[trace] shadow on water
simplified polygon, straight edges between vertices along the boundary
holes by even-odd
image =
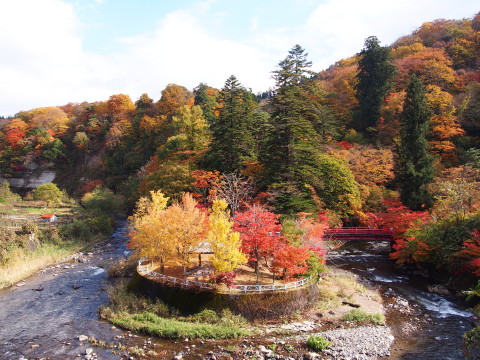
[[[472,327],[468,319],[471,314],[467,310],[460,297],[439,295],[428,292],[427,287],[429,279],[418,275],[407,275],[388,258],[389,246],[388,242],[368,242],[352,241],[340,248],[329,253],[329,264],[338,267],[354,272],[378,288],[383,297],[386,310],[387,323],[392,329],[395,339],[389,359],[408,360],[463,360],[464,358],[460,349],[463,333]]]

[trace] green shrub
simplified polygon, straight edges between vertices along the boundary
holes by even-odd
[[[464,354],[467,359],[480,359],[480,326],[478,326],[466,332],[463,336],[463,342],[462,349]],[[474,298],[479,297],[480,299],[480,279],[474,288],[463,292],[467,296],[467,300],[470,300]],[[477,303],[473,310],[475,315],[480,316],[480,303]]]
[[[322,351],[333,344],[333,342],[328,341],[325,337],[319,336],[315,336],[313,335],[308,338],[305,344],[313,350],[318,351]]]
[[[347,313],[341,318],[346,321],[363,322],[367,322],[379,325],[381,325],[385,324],[385,317],[383,314],[377,313],[367,313],[361,310],[357,309],[353,309]]]
[[[223,309],[220,315],[220,323],[227,326],[238,327],[245,326],[247,323],[246,319],[240,315],[234,314],[231,310],[227,308],[228,309]]]
[[[463,342],[462,349],[466,359],[480,359],[480,326],[478,326],[466,332],[463,336]]]
[[[32,222],[28,222],[24,224],[23,223],[21,233],[24,234],[33,234],[31,233],[37,234],[39,230],[38,227],[38,225]]]
[[[189,317],[190,320],[201,323],[208,323],[212,324],[217,323],[219,322],[219,318],[216,312],[212,310],[208,309],[205,309],[200,312],[196,314]]]
[[[84,220],[76,220],[69,224],[62,226],[60,233],[61,237],[67,240],[76,240],[87,241],[91,239],[93,235],[86,221]]]
[[[90,212],[95,214],[106,215],[111,215],[115,213],[119,213],[123,211],[123,200],[120,196],[116,195],[110,190],[102,187],[98,187],[91,192],[84,195],[81,200],[82,205]]]
[[[52,227],[45,229],[40,232],[40,240],[43,242],[48,242],[59,245],[63,242],[63,240],[57,227]]]
[[[5,180],[0,184],[0,203],[11,204],[15,203],[16,202],[21,202],[21,197],[17,194],[16,194],[11,191],[9,183]]]
[[[107,215],[101,215],[99,214],[93,217],[92,217],[87,220],[87,223],[91,231],[97,233],[108,235],[112,233],[114,228],[112,218]]]
[[[54,204],[60,204],[63,197],[63,193],[55,184],[51,183],[47,183],[38,186],[32,191],[32,195],[34,200],[38,200],[46,202],[47,206]]]

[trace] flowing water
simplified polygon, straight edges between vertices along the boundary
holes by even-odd
[[[122,331],[114,329],[109,324],[98,320],[98,308],[107,301],[106,289],[108,277],[104,267],[128,253],[125,243],[126,235],[126,222],[122,222],[113,234],[109,242],[97,245],[91,252],[85,254],[83,262],[69,262],[47,268],[13,287],[0,291],[0,360],[17,360],[25,357],[29,359],[73,359],[85,352],[87,345],[76,338],[80,335],[92,336],[110,341]],[[120,358],[106,351],[99,351],[99,358],[108,360]]]
[[[0,360],[36,359],[78,359],[90,345],[77,339],[79,335],[93,336],[109,343],[118,338],[132,336],[98,319],[98,308],[107,301],[106,288],[109,278],[104,268],[109,263],[127,255],[126,240],[126,222],[121,222],[109,242],[98,246],[87,255],[84,262],[69,262],[47,268],[22,282],[23,286],[16,286],[0,291]],[[425,279],[406,276],[397,270],[388,257],[388,244],[364,242],[352,242],[329,254],[331,264],[354,272],[379,289],[383,296],[387,311],[387,323],[392,329],[396,339],[389,359],[430,360],[463,359],[459,349],[462,334],[471,327],[468,320],[469,314],[456,298],[432,294],[426,291]],[[172,358],[176,352],[184,348],[185,344],[163,341],[156,344],[164,349],[165,358]],[[98,359],[111,360],[120,358],[109,350],[95,347]],[[202,342],[196,346],[198,351],[205,354],[215,346],[215,342]],[[139,337],[136,343],[151,342],[148,338]]]
[[[433,294],[427,291],[427,279],[417,274],[408,276],[397,267],[388,257],[389,244],[381,242],[357,242],[348,243],[328,255],[330,264],[352,271],[379,288],[384,300],[387,310],[387,324],[391,327],[396,339],[389,359],[422,360],[459,360],[464,359],[460,350],[461,341],[463,333],[472,327],[468,319],[471,314],[466,308],[460,297]]]

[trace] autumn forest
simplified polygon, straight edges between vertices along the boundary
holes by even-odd
[[[480,274],[480,14],[471,19],[426,22],[411,34],[386,47],[374,36],[369,37],[356,55],[339,61],[325,71],[312,72],[307,50],[296,44],[272,71],[276,87],[255,95],[233,75],[226,80],[222,89],[215,89],[202,82],[192,91],[178,84],[168,84],[157,101],[145,93],[134,101],[127,95],[115,94],[105,101],[77,103],[20,111],[13,118],[0,119],[0,175],[5,179],[22,177],[33,165],[56,171],[55,183],[77,199],[100,188],[109,189],[124,199],[128,211],[136,213],[139,228],[142,214],[158,202],[173,201],[180,207],[209,208],[213,205],[217,220],[227,215],[226,208],[238,217],[237,224],[252,218],[251,211],[265,211],[272,215],[274,223],[280,218],[287,229],[291,220],[311,230],[314,221],[323,226],[365,226],[393,228],[396,242],[391,256],[398,262],[419,262],[456,279],[461,274],[463,288],[474,286]],[[294,243],[285,244],[286,258],[295,252],[304,265],[309,256]],[[294,265],[285,265],[281,266],[287,277],[295,276]],[[142,213],[137,202],[141,198],[149,202]]]

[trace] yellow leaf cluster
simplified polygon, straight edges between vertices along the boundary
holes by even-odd
[[[239,233],[232,231],[233,222],[230,218],[227,208],[227,202],[222,199],[213,201],[212,206],[212,211],[209,217],[209,221],[210,229],[208,233],[208,239],[213,255],[212,263],[217,273],[228,272],[247,262],[247,258],[244,253],[240,250],[241,242]]]
[[[132,218],[132,230],[130,234],[130,247],[136,250],[138,254],[159,261],[162,268],[171,265],[179,265],[186,267],[190,265],[190,252],[196,248],[205,237],[206,233],[206,213],[197,207],[197,203],[190,194],[184,194],[181,202],[177,202],[167,207],[168,198],[160,191],[150,191],[150,199],[143,197],[138,202],[136,211]]]

